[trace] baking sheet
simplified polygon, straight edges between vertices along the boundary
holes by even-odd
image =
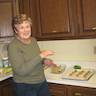
[[[63,80],[64,79],[68,79],[79,80],[87,80],[94,74],[94,70],[90,69],[81,69],[77,70],[73,69],[70,69],[66,70],[62,75]]]

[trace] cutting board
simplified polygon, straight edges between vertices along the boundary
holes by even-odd
[[[88,83],[91,83],[96,84],[96,71],[93,76],[88,80]]]
[[[94,73],[94,71],[89,69],[81,69],[77,70],[73,69],[68,69],[70,70],[67,70],[63,73],[62,78],[67,79],[81,80],[88,80]]]

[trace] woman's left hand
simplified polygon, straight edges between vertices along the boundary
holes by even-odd
[[[46,57],[54,54],[54,52],[50,50],[44,50],[46,51],[42,51],[40,54],[40,55],[42,58],[46,58]]]

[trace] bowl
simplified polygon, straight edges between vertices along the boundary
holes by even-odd
[[[65,65],[59,65],[55,66],[52,66],[51,69],[51,73],[58,74],[62,73],[62,71],[63,73],[65,69]]]

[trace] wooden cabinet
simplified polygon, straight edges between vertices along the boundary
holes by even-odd
[[[38,39],[39,40],[44,40],[61,39],[66,39],[72,37],[72,38],[76,35],[75,31],[77,30],[75,26],[77,26],[76,22],[76,16],[72,13],[76,13],[76,9],[75,6],[76,8],[74,1],[76,0],[19,0],[19,6],[21,6],[20,9],[20,13],[25,13],[30,16],[32,17],[32,35]]]
[[[81,86],[72,86],[60,84],[49,83],[49,88],[52,96],[96,96],[96,88],[80,87]]]
[[[55,84],[49,83],[48,86],[49,84],[49,89],[51,93],[51,96],[66,96],[66,87],[65,89],[64,85],[59,84]]]
[[[18,1],[19,5],[19,10],[22,15],[23,13],[29,15],[30,17],[30,10],[32,6],[29,5],[31,5],[30,2],[32,0],[20,0]]]
[[[76,0],[37,0],[36,5],[37,3],[36,9],[37,7],[37,15],[38,25],[37,25],[39,29],[37,32],[37,36],[35,37],[42,39],[62,39],[75,36],[75,23],[76,23],[74,14],[73,13],[77,10],[74,10],[75,6],[75,5],[74,1]]]
[[[12,79],[7,79],[3,81],[0,81],[0,96],[14,96],[12,85],[10,80]]]
[[[37,30],[39,33],[38,29],[38,25],[37,27],[38,24],[37,19],[37,13],[36,8],[37,10],[36,5],[37,3],[36,2],[38,1],[34,0],[18,0],[19,6],[19,12],[22,14],[26,14],[32,18],[32,36],[36,37],[37,36],[37,32],[36,34]]]
[[[18,1],[16,0],[0,0],[0,37],[4,37],[13,36],[13,31],[11,25],[12,17],[16,15],[18,12]]]
[[[96,96],[96,88],[91,88],[85,87],[75,86],[60,84],[52,83],[48,83],[49,89],[51,93],[51,96]],[[15,96],[12,85],[11,78],[1,81],[0,82],[0,96]]]
[[[68,95],[66,96],[96,96],[96,88],[89,88],[83,87],[71,86],[66,87],[68,88]]]
[[[96,37],[96,11],[95,13],[96,9],[96,0],[77,0],[77,11],[78,21],[79,33],[79,37],[80,35],[82,39],[83,38]]]
[[[96,6],[96,0],[19,0],[20,9],[20,13],[25,13],[31,16],[32,18],[32,24],[33,22],[32,29],[32,35],[38,39],[39,40],[50,40],[55,39],[53,40],[60,39],[72,39],[89,38],[95,38],[96,36],[96,14],[95,10]]]

